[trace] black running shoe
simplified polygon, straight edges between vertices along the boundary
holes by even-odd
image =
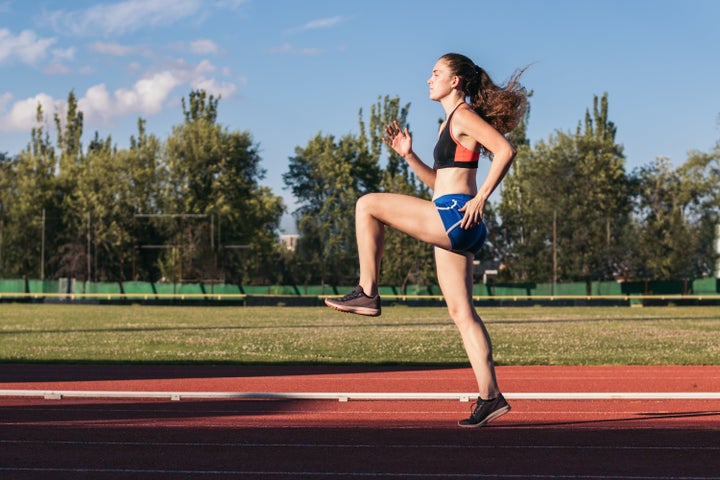
[[[493,420],[498,418],[511,410],[510,406],[501,393],[495,399],[487,400],[482,400],[479,396],[477,402],[472,406],[473,411],[468,419],[460,420],[458,423],[459,426],[469,428],[479,427],[484,425]]]
[[[367,296],[359,284],[353,291],[338,299],[325,298],[325,304],[334,309],[342,312],[370,316],[379,316],[381,313],[380,295],[376,295],[372,297]]]

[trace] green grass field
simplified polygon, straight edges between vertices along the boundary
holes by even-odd
[[[182,307],[7,304],[0,304],[0,362],[135,363],[281,364],[365,364],[466,365],[467,361],[457,332],[445,309],[398,306],[384,309],[383,317],[373,318],[342,314],[326,308],[296,307]],[[670,307],[609,307],[500,307],[479,309],[493,338],[496,363],[505,365],[720,365],[720,307]]]

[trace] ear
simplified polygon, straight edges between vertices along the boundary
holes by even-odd
[[[461,82],[460,77],[456,75],[454,75],[452,80],[451,83],[452,88],[457,88],[460,86]]]

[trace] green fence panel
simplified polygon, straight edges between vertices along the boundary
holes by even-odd
[[[334,288],[328,285],[308,285],[304,286],[298,286],[301,295],[308,296],[332,296],[336,294]]]
[[[0,292],[5,293],[14,293],[25,294],[25,281],[21,279],[11,279],[0,281]]]
[[[249,295],[267,295],[272,293],[268,286],[248,286],[242,285],[242,292]]]
[[[533,290],[536,288],[536,284],[532,283],[528,283],[526,284],[496,284],[494,287],[494,296],[532,296]]]
[[[55,294],[59,293],[60,286],[60,282],[57,280],[28,280],[29,288],[30,293],[42,293]]]
[[[149,295],[155,295],[155,290],[153,284],[149,282],[129,281],[127,282],[123,282],[123,288],[127,296],[128,295],[135,295],[135,294],[144,296]]]
[[[720,278],[706,278],[704,279],[697,279],[692,282],[692,289],[694,294],[699,295],[715,294],[720,293]]]
[[[622,295],[622,284],[614,281],[607,281],[605,282],[593,282],[592,287],[592,294],[601,296],[604,295],[611,295],[615,296]]]
[[[104,294],[117,295],[121,293],[121,288],[119,283],[113,282],[89,282],[85,284],[76,284],[76,288],[78,288],[82,290],[84,285],[84,293],[93,294]]]
[[[205,285],[206,293],[218,295],[237,295],[242,293],[238,285],[224,284],[217,284],[215,285]]]
[[[181,284],[177,284],[176,292],[181,295],[186,294],[195,295],[202,294],[206,293],[202,284],[192,283],[185,283]]]
[[[169,283],[156,283],[154,284],[157,294],[162,295],[171,295],[177,293],[177,285]]]
[[[188,283],[180,284],[131,281],[120,284],[116,282],[84,282],[65,278],[60,280],[14,279],[0,279],[0,294],[41,294],[56,295],[64,293],[110,295],[116,296],[123,293],[129,298],[146,298],[173,295],[207,296],[212,295],[236,295],[317,297],[343,295],[355,286],[313,285],[246,285],[202,283]],[[720,278],[706,278],[688,281],[638,281],[618,283],[613,281],[593,282],[589,284],[590,295],[594,296],[689,295],[720,295]],[[507,297],[584,296],[588,294],[588,285],[584,282],[570,282],[554,284],[529,282],[514,284],[508,283],[486,284],[480,283],[473,285],[473,295],[481,298]],[[396,285],[382,285],[378,288],[381,296],[390,297],[443,296],[439,286],[410,284],[404,287]]]

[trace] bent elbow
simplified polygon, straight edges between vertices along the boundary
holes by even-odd
[[[508,144],[508,146],[494,154],[494,158],[501,159],[508,165],[510,165],[515,157],[517,153],[517,151],[512,145]]]

